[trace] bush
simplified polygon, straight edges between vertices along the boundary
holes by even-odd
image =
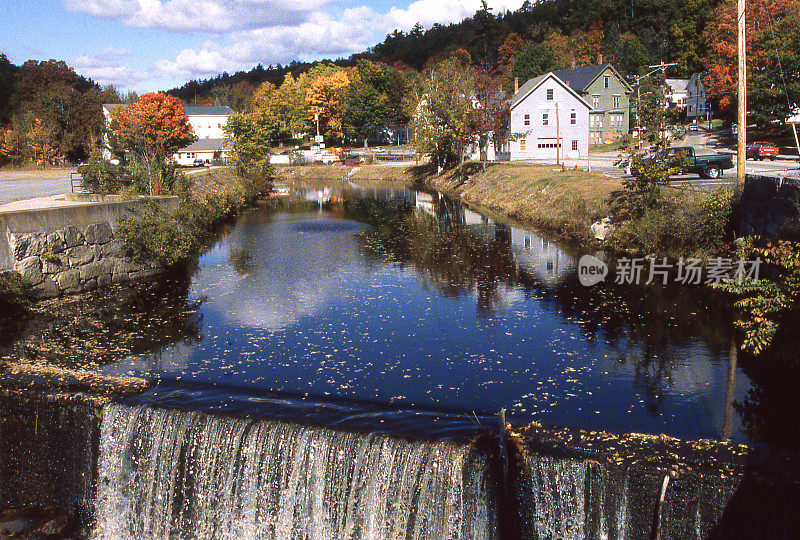
[[[20,276],[14,272],[0,272],[0,311],[7,312],[26,304],[28,301],[28,291],[27,287]]]
[[[731,222],[737,198],[733,193],[721,189],[711,194],[686,192],[668,190],[654,198],[654,203],[643,208],[640,216],[620,223],[611,235],[609,241],[619,250],[641,254],[652,254],[677,258],[683,256],[707,256],[718,254],[725,246],[724,242],[731,236]]]
[[[197,252],[199,247],[199,240],[192,230],[182,222],[175,219],[155,203],[151,202],[146,205],[145,210],[141,213],[121,219],[117,235],[123,242],[123,250],[125,255],[139,262],[148,262],[156,260],[166,267],[173,267],[187,264]]]
[[[122,165],[116,165],[102,159],[92,160],[89,164],[78,168],[82,176],[81,184],[83,189],[91,193],[105,194],[115,194],[125,187],[134,184],[136,179],[132,171]]]

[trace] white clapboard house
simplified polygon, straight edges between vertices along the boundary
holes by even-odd
[[[528,81],[519,88],[512,98],[510,108],[510,131],[512,140],[510,144],[511,161],[539,160],[554,161],[557,157],[579,158],[588,156],[589,138],[589,119],[592,106],[587,102],[572,88],[551,72]]]

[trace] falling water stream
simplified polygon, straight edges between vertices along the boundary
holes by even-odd
[[[479,452],[474,444],[414,441],[380,435],[354,433],[281,422],[226,417],[193,411],[113,404],[105,408],[101,432],[96,537],[112,539],[157,538],[276,538],[428,539],[441,538],[479,540],[497,538],[496,500],[486,453]]]

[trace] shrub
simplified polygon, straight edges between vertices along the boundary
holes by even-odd
[[[144,212],[121,219],[117,235],[123,240],[123,250],[125,255],[139,262],[159,261],[165,267],[173,267],[187,264],[197,252],[199,245],[199,239],[185,223],[175,219],[155,203],[151,202],[145,206]]]
[[[92,160],[89,164],[78,168],[82,175],[81,185],[85,191],[106,195],[118,193],[124,187],[134,184],[136,179],[132,171],[123,165],[116,165],[102,159]]]
[[[0,272],[0,311],[6,312],[15,308],[22,306],[28,302],[28,292],[27,287],[20,276],[14,272]]]

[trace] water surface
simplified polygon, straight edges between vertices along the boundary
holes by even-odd
[[[381,407],[454,413],[484,419],[505,408],[512,423],[540,423],[623,432],[664,433],[680,437],[749,440],[735,404],[744,402],[753,384],[739,365],[731,362],[731,324],[719,301],[696,287],[623,287],[610,284],[582,288],[575,275],[578,253],[515,225],[501,223],[435,195],[400,191],[352,196],[344,207],[301,213],[276,213],[263,209],[249,212],[203,256],[188,288],[188,303],[196,307],[194,337],[134,354],[103,368],[106,372],[146,374],[174,387],[213,388],[221,395],[270,393],[300,398],[370,404]]]

